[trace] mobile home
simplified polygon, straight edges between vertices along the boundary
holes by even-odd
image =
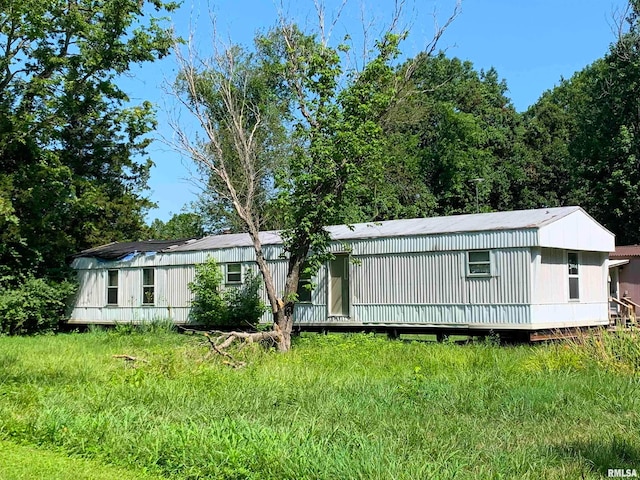
[[[300,289],[294,316],[298,328],[397,328],[401,330],[520,331],[526,332],[559,328],[608,325],[608,258],[614,247],[614,236],[578,206],[529,210],[388,221],[326,227],[332,238],[331,251],[335,256],[311,278],[301,278],[301,284],[312,282],[313,290]],[[222,266],[225,286],[241,285],[248,269],[256,269],[254,252],[248,234],[228,234],[181,242],[113,244],[81,252],[72,260],[81,284],[70,322],[77,324],[102,324],[170,318],[178,324],[188,323],[192,297],[187,285],[194,279],[195,265],[212,256]],[[279,232],[261,232],[264,254],[272,269],[277,288],[283,289],[287,263]],[[268,312],[263,320],[271,321]]]

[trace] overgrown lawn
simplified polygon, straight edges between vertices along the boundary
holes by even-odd
[[[609,339],[573,344],[506,347],[485,343],[462,345],[396,341],[370,335],[311,335],[298,338],[293,351],[284,355],[250,347],[237,354],[250,361],[248,367],[233,371],[210,353],[199,338],[159,332],[143,334],[99,331],[89,333],[21,338],[0,337],[0,440],[14,447],[54,451],[53,472],[62,456],[73,462],[83,461],[140,475],[186,479],[217,478],[293,479],[310,478],[414,479],[419,478],[602,478],[609,468],[640,468],[640,375],[635,365],[636,339]],[[2,474],[18,468],[9,448],[0,448],[0,478],[30,478]],[[112,355],[127,354],[141,359],[133,364]]]

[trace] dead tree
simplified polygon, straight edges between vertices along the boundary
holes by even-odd
[[[382,115],[385,111],[378,98],[373,98],[382,87],[394,92],[395,75],[391,63],[397,54],[397,46],[407,32],[397,32],[403,1],[397,2],[390,26],[376,45],[377,57],[365,59],[360,73],[345,68],[343,46],[332,47],[328,44],[330,31],[324,25],[325,13],[322,3],[315,1],[320,25],[315,33],[307,34],[282,17],[278,26],[268,34],[257,38],[258,52],[249,52],[235,45],[224,45],[214,33],[213,53],[204,59],[194,49],[192,40],[176,52],[180,72],[173,91],[183,109],[189,113],[197,134],[188,132],[185,122],[172,121],[176,148],[196,163],[208,176],[208,187],[215,189],[216,195],[232,205],[250,238],[274,320],[272,332],[256,333],[231,332],[208,337],[212,347],[221,353],[236,341],[252,342],[273,339],[282,352],[290,349],[299,274],[310,254],[321,255],[326,252],[330,239],[324,227],[339,220],[333,212],[340,211],[340,202],[349,195],[349,176],[355,167],[367,173],[367,157],[354,154],[352,158],[341,157],[335,152],[324,152],[322,160],[310,154],[315,142],[330,145],[335,142],[331,128],[345,111],[351,118],[339,125],[344,131],[361,120],[343,102],[371,102],[372,110]],[[260,234],[260,199],[265,180],[278,168],[289,178],[280,188],[280,192],[289,196],[287,217],[289,222],[283,233],[289,265],[283,291],[277,291],[272,271],[264,256]],[[292,146],[301,162],[269,163],[274,128],[295,130],[297,143]],[[445,28],[436,28],[436,33],[427,48],[432,51]],[[445,27],[459,14],[458,2]],[[350,98],[342,93],[350,88],[357,90]],[[369,138],[357,138],[356,132],[354,142],[367,143]],[[380,71],[389,79],[386,85],[380,79]],[[369,88],[361,88],[365,82],[371,82]],[[331,180],[337,173],[338,181]]]

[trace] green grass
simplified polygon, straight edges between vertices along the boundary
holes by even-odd
[[[67,480],[71,478],[75,480],[151,480],[163,478],[156,476],[148,475],[141,471],[133,471],[105,465],[90,459],[70,458],[63,452],[51,451],[36,447],[19,445],[5,441],[0,441],[0,480],[32,480],[36,479],[57,480]]]
[[[79,462],[176,479],[231,478],[273,479],[358,478],[366,479],[467,478],[602,478],[609,468],[640,468],[640,377],[637,366],[637,339],[629,338],[534,346],[501,347],[487,343],[460,345],[387,340],[373,335],[309,335],[296,339],[293,352],[283,355],[247,346],[240,354],[250,365],[237,371],[223,365],[198,338],[157,331],[144,334],[94,331],[90,333],[22,338],[0,338],[0,439],[16,447],[51,450],[52,462]],[[144,359],[133,366],[113,357],[119,353]],[[0,472],[13,461],[0,453]]]

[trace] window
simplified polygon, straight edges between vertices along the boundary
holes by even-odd
[[[242,269],[240,263],[233,263],[231,264],[227,264],[226,269],[226,283],[242,283]]]
[[[154,305],[155,293],[154,269],[152,268],[143,268],[143,297],[142,301],[143,305]]]
[[[298,302],[305,303],[312,303],[312,293],[311,289],[312,283],[312,277],[311,273],[307,271],[307,266],[304,264],[300,271],[297,288]]]
[[[118,284],[119,274],[118,270],[108,270],[107,275],[107,305],[118,305]]]
[[[490,276],[491,270],[490,255],[490,251],[470,251],[467,256],[468,264],[468,276],[481,276],[486,277]]]
[[[577,252],[568,252],[567,255],[568,272],[569,282],[569,300],[579,300],[579,257]]]

